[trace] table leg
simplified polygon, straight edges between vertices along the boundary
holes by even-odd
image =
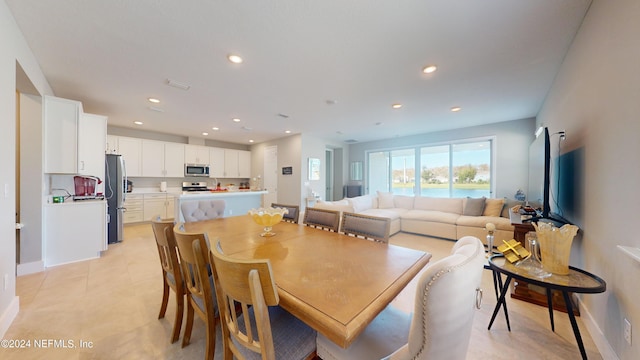
[[[571,300],[568,291],[562,291],[563,296],[566,304],[568,314],[574,333],[582,358],[586,360],[587,358],[586,352],[574,314],[573,313],[573,308]]]
[[[553,307],[552,292],[550,288],[547,288],[546,291],[547,301],[548,305],[549,315],[551,326],[552,331],[555,332],[554,322]]]
[[[508,291],[508,287],[510,283],[512,278],[511,276],[507,276],[506,280],[504,284],[500,284],[502,279],[499,276],[498,282],[501,286],[500,287],[500,296],[497,303],[488,326],[488,330],[490,330],[493,323],[501,306],[503,306],[507,323],[508,328],[510,332],[510,328],[505,296]]]
[[[493,272],[494,274],[494,281],[498,280],[497,281],[498,285],[497,288],[494,283],[494,287],[496,290],[496,300],[498,300],[498,294],[497,289],[499,289],[501,294],[503,290],[502,276],[497,272]],[[510,323],[507,310],[506,299],[503,302],[503,308],[507,325],[508,331],[511,331],[510,327]]]

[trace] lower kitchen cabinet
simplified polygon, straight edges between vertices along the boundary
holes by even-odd
[[[142,194],[132,194],[128,193],[130,194],[126,194],[126,198],[124,204],[125,210],[123,216],[123,224],[139,222],[145,221],[143,211],[144,198]]]
[[[148,221],[157,216],[159,216],[163,219],[170,219],[174,217],[174,196],[170,194],[162,193],[153,193],[149,194],[144,194],[144,220]]]
[[[125,224],[130,223],[144,222],[151,221],[154,217],[159,215],[164,219],[172,219],[174,216],[174,195],[165,193],[147,193],[143,194],[127,194],[125,205],[126,210],[123,219]]]
[[[54,204],[46,204],[44,210],[44,263],[45,267],[60,265],[100,257],[100,252],[107,249],[107,206],[106,201],[101,201],[85,200],[87,201],[69,202]]]

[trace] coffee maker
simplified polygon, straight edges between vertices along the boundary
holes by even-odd
[[[102,182],[99,178],[91,176],[74,176],[75,193],[73,197],[74,201],[77,200],[84,200],[99,199],[104,198],[102,194],[99,195],[96,193],[97,185]]]

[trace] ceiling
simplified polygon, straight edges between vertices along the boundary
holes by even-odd
[[[91,0],[5,0],[57,96],[82,101],[85,112],[108,115],[109,125],[245,144],[252,140],[257,143],[297,133],[308,133],[336,142],[367,141],[535,117],[592,0],[400,0],[396,1],[366,0],[263,0],[259,1]],[[234,64],[227,60],[229,53],[241,55],[244,63]],[[428,75],[421,71],[428,64],[437,64],[438,70]],[[190,87],[186,90],[167,85],[169,80]],[[157,98],[162,102],[152,105],[147,98]],[[450,108],[460,106],[462,111],[452,112]],[[402,104],[401,109],[392,109],[394,103]]]

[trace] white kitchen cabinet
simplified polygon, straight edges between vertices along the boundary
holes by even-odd
[[[231,178],[249,178],[251,170],[251,155],[250,151],[239,150],[231,149],[224,149],[224,156],[225,172],[224,177]]]
[[[78,126],[80,115],[82,112],[82,106],[81,102],[44,95],[43,106],[44,132],[44,172],[56,174],[75,174],[78,170]]]
[[[84,175],[89,175],[104,179],[105,165],[105,158],[104,149],[106,146],[106,127],[107,117],[105,116],[83,113],[80,118],[78,128],[78,173]]]
[[[238,168],[239,178],[251,178],[251,151],[246,151],[240,150],[238,154]]]
[[[107,249],[106,216],[107,206],[106,201],[100,201],[86,200],[88,201],[69,202],[57,204],[47,204],[44,209],[44,262],[46,267],[64,264],[100,257],[100,252]]]
[[[197,145],[185,145],[185,152],[184,163],[189,164],[203,164],[208,165],[210,162],[209,155],[209,151],[210,147]]]
[[[144,194],[144,220],[149,221],[159,215],[162,219],[170,219],[174,217],[174,196],[169,194],[163,193],[152,193],[148,194]]]
[[[230,178],[234,178],[238,177],[239,170],[238,163],[238,150],[232,149],[225,149],[225,177]]]
[[[118,136],[114,135],[107,135],[107,140],[105,149],[105,153],[108,154],[121,154],[119,153],[118,144]]]
[[[221,178],[225,177],[225,149],[221,148],[213,148],[213,147],[209,149],[210,155],[210,178]]]
[[[122,137],[118,137],[118,146],[119,152],[125,162],[126,174],[129,177],[141,176],[141,163],[142,143],[142,139],[136,138]]]
[[[185,145],[177,143],[165,143],[165,177],[178,177],[180,178],[184,177],[184,173]]]
[[[149,140],[142,140],[141,171],[143,177],[184,177],[184,144],[171,143]]]
[[[142,194],[135,194],[127,193],[125,199],[124,206],[125,210],[123,214],[123,224],[131,223],[140,222],[144,221],[144,215],[143,211],[144,207],[144,198]]]

